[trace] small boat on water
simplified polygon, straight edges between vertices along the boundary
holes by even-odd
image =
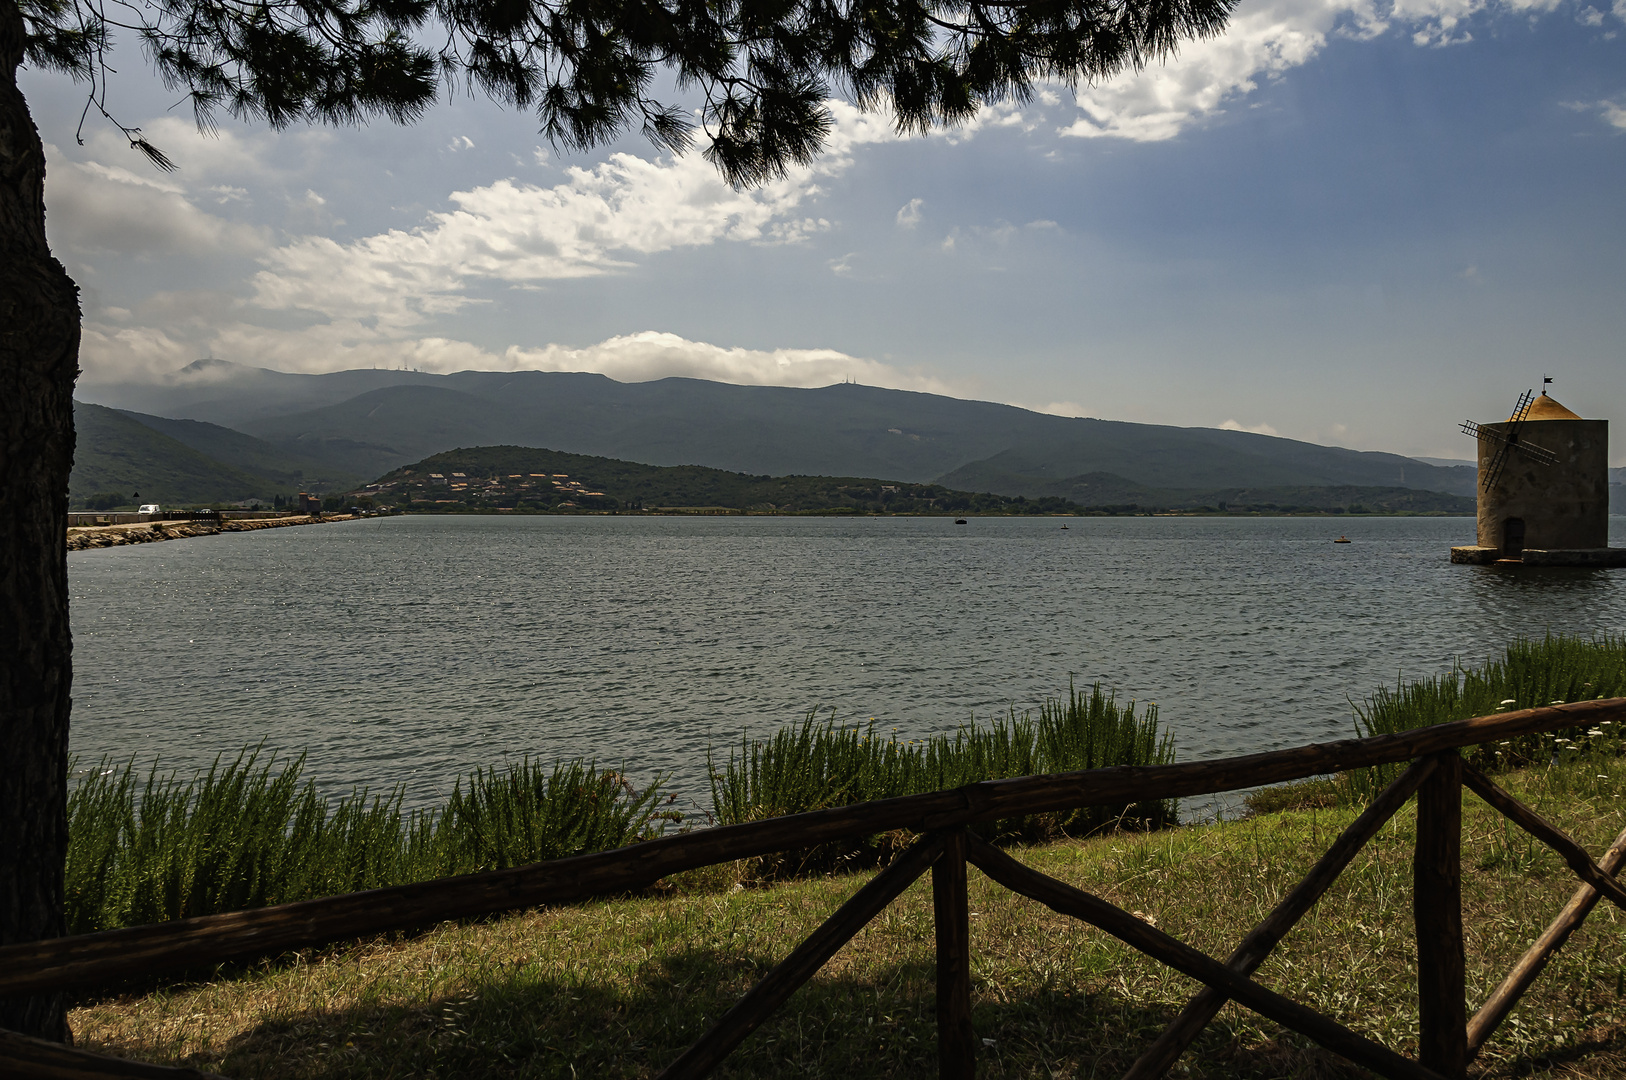
[[[963,525],[967,524],[966,519],[960,518],[961,519],[956,519],[955,524],[958,525]]]
[[[1339,544],[1346,544],[1351,542],[1347,537],[1342,535],[1332,542]]]

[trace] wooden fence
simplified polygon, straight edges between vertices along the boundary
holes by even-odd
[[[1003,886],[1106,932],[1206,986],[1132,1066],[1124,1080],[1149,1080],[1162,1074],[1230,999],[1385,1077],[1397,1080],[1455,1080],[1601,896],[1626,909],[1626,891],[1613,875],[1626,859],[1626,831],[1599,861],[1464,760],[1459,749],[1516,736],[1626,721],[1626,698],[1504,713],[1388,735],[1203,762],[1116,768],[989,781],[965,787],[669,836],[620,849],[526,866],[233,913],[0,947],[0,997],[40,994],[301,948],[375,933],[426,927],[444,920],[580,900],[642,888],[679,871],[894,830],[911,830],[919,838],[843,905],[661,1074],[669,1079],[705,1077],[851,938],[919,877],[931,871],[935,922],[939,1070],[944,1080],[972,1077],[977,1043],[971,1024],[967,864]],[[1304,878],[1222,963],[1098,897],[1035,871],[978,838],[966,826],[994,819],[1083,807],[1205,795],[1403,761],[1411,763],[1338,838]],[[1410,1059],[1254,982],[1252,973],[1378,831],[1414,795],[1419,799],[1414,884],[1420,1038],[1418,1060]],[[1461,791],[1464,786],[1562,856],[1583,884],[1472,1018],[1467,1015],[1460,887]],[[205,1074],[97,1055],[0,1031],[0,1072],[17,1077],[198,1077]]]

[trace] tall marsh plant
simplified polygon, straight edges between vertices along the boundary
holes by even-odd
[[[548,766],[528,759],[503,769],[477,770],[458,784],[446,806],[437,810],[402,812],[400,788],[377,798],[362,790],[335,800],[325,800],[301,774],[304,756],[282,764],[248,749],[234,760],[184,780],[153,765],[143,782],[132,761],[120,768],[105,760],[70,793],[67,910],[69,932],[80,933],[256,907],[551,859],[622,846],[661,831],[659,780],[640,791],[620,774],[578,761]]]
[[[1551,635],[1536,639],[1518,639],[1507,646],[1504,656],[1475,669],[1458,666],[1444,675],[1397,683],[1393,689],[1383,688],[1354,705],[1357,728],[1362,735],[1390,734],[1449,721],[1544,705],[1626,696],[1626,636],[1602,635],[1589,639]],[[1470,749],[1464,755],[1484,769],[1506,769],[1550,762],[1555,756],[1590,751],[1619,754],[1625,734],[1616,724],[1515,738]],[[1367,802],[1399,772],[1400,766],[1387,766],[1345,773],[1345,796]]]
[[[1135,703],[1121,704],[1097,684],[1085,693],[1071,686],[1066,697],[1045,702],[1037,715],[1012,713],[982,726],[974,721],[952,734],[911,741],[878,734],[874,725],[838,726],[833,718],[821,723],[811,713],[800,726],[784,728],[764,741],[743,740],[725,763],[710,762],[713,814],[719,824],[731,824],[898,796],[925,793],[990,779],[1120,765],[1162,764],[1174,760],[1173,740],[1158,729],[1156,705],[1146,705],[1137,716]],[[1000,820],[979,826],[979,831],[996,842],[1028,841],[1084,835],[1121,824],[1139,828],[1156,828],[1176,821],[1174,801],[1155,801],[1133,805],[1090,807],[1069,812]],[[766,858],[760,870],[770,876],[872,861],[885,856],[903,837],[879,836]]]

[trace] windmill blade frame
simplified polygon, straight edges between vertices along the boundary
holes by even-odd
[[[1534,401],[1534,390],[1526,390],[1518,400],[1509,421],[1509,427],[1506,433],[1491,431],[1471,419],[1461,424],[1461,431],[1482,440],[1489,440],[1499,444],[1481,473],[1480,486],[1488,491],[1499,478],[1511,453],[1515,453],[1541,464],[1550,466],[1558,462],[1558,456],[1549,450],[1521,440],[1520,431]]]

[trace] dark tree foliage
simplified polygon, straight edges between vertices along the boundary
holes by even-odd
[[[845,93],[863,107],[890,106],[900,130],[918,132],[967,120],[987,99],[1028,99],[1036,81],[1092,82],[1162,57],[1184,41],[1220,32],[1235,0],[326,0],[153,0],[144,4],[93,0],[21,0],[31,62],[91,80],[93,101],[101,107],[101,55],[117,30],[136,33],[166,84],[188,94],[201,125],[210,126],[218,109],[280,127],[302,121],[357,122],[377,113],[406,123],[433,102],[441,83],[462,83],[510,106],[535,110],[550,141],[574,151],[600,144],[637,125],[658,146],[683,151],[695,140],[692,113],[654,96],[655,77],[668,68],[680,93],[698,93],[706,156],[736,185],[756,185],[816,156],[832,127],[826,99]],[[152,152],[133,130],[132,143]]]
[[[833,127],[827,99],[843,94],[864,108],[890,108],[902,132],[964,122],[988,99],[1026,100],[1037,83],[1096,81],[1168,54],[1179,42],[1220,32],[1235,0],[0,0],[0,475],[0,754],[0,944],[61,934],[71,668],[64,533],[73,444],[72,399],[79,339],[77,289],[45,244],[43,146],[15,78],[22,64],[59,70],[88,83],[87,106],[110,119],[106,55],[119,34],[135,36],[165,83],[189,97],[199,124],[208,129],[220,111],[280,128],[299,122],[358,123],[379,115],[404,123],[421,116],[442,89],[463,88],[536,113],[548,139],[570,151],[602,144],[636,125],[659,147],[679,151],[701,140],[704,154],[733,185],[758,185],[816,157]],[[66,1036],[62,998],[0,1001],[0,1026],[54,1039]],[[173,166],[138,130],[120,125],[132,144],[162,169]],[[676,101],[657,98],[657,77],[672,88]]]

